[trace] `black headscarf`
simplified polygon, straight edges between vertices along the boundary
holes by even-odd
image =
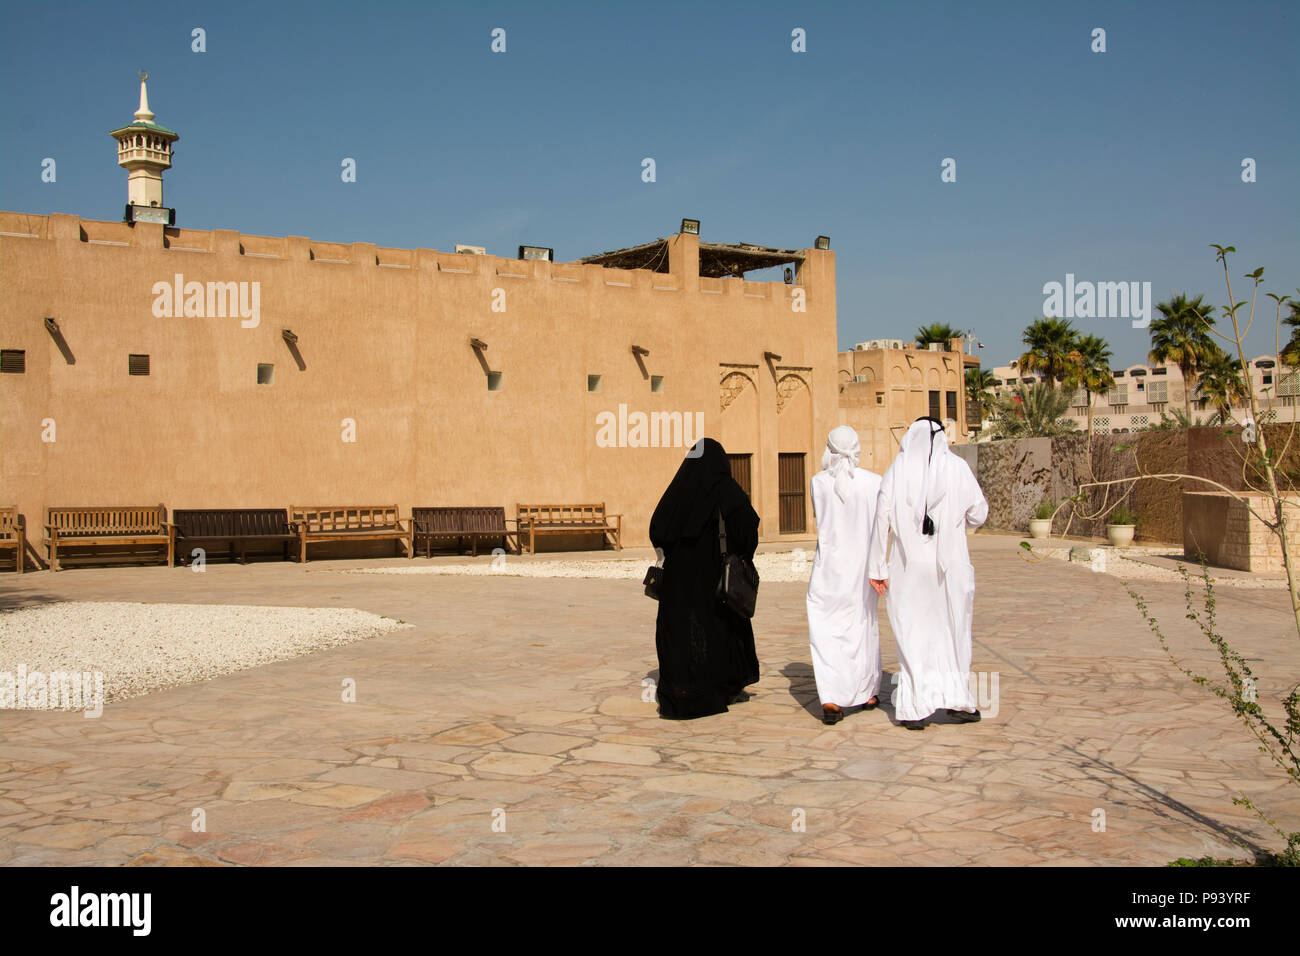
[[[654,511],[650,525],[650,537],[655,546],[663,546],[684,538],[693,538],[701,532],[708,521],[716,521],[716,513],[721,503],[724,515],[730,513],[729,502],[720,502],[720,491],[731,490],[726,487],[734,483],[726,453],[718,441],[703,437],[691,449]],[[721,494],[722,499],[733,498],[731,494]]]

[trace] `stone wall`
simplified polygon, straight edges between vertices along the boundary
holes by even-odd
[[[1208,565],[1257,572],[1279,573],[1285,570],[1282,557],[1281,541],[1258,518],[1251,514],[1245,502],[1225,492],[1189,492],[1184,495],[1184,555],[1196,560],[1202,552]],[[1264,495],[1246,494],[1247,499],[1256,512],[1269,516],[1272,509],[1269,499]],[[1287,530],[1291,553],[1300,556],[1300,521]],[[1292,501],[1300,503],[1296,496],[1291,496]]]
[[[1086,435],[996,441],[953,448],[972,468],[991,507],[986,528],[1026,533],[1037,505],[1047,497],[1057,502],[1076,493],[1080,485],[1090,481],[1108,481],[1136,476],[1139,460],[1144,472],[1187,472],[1186,432],[1172,431],[1093,437],[1090,451]],[[1182,481],[1152,481],[1092,491],[1089,501],[1080,504],[1072,516],[1070,507],[1061,510],[1053,525],[1053,533],[1104,538],[1106,519],[1087,520],[1081,516],[1098,513],[1114,504],[1118,496],[1128,490],[1126,505],[1137,514],[1137,539],[1152,543],[1182,543]]]
[[[1139,463],[1144,474],[1185,474],[1215,481],[1234,491],[1258,491],[1263,479],[1253,475],[1248,487],[1241,434],[1216,427],[1202,428],[1094,436],[1090,448],[1086,435],[985,442],[953,448],[972,468],[989,502],[988,529],[1026,533],[1036,505],[1048,496],[1057,502],[1077,492],[1079,485],[1091,481],[1109,481],[1137,476]],[[1199,511],[1192,526],[1184,528],[1184,509],[1192,492],[1208,494],[1221,490],[1201,481],[1154,479],[1092,491],[1089,501],[1076,507],[1081,514],[1095,514],[1114,504],[1117,496],[1127,491],[1126,506],[1137,515],[1137,543],[1183,545],[1187,534],[1193,533],[1208,557],[1212,552],[1208,544],[1230,520],[1224,504],[1213,504],[1210,498],[1196,499]],[[1250,554],[1263,562],[1278,546],[1275,538],[1262,527],[1252,531],[1243,523],[1240,529],[1238,564],[1224,563],[1224,567],[1248,567]],[[1300,435],[1288,444],[1290,424],[1267,425],[1265,435],[1272,448],[1284,450],[1283,471],[1300,476]],[[1053,524],[1053,534],[1105,537],[1105,519],[1085,520],[1065,508]],[[1295,523],[1300,530],[1300,512]]]

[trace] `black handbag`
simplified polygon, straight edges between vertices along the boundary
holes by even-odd
[[[662,584],[663,576],[663,567],[657,564],[649,567],[643,582],[644,586],[644,593],[649,597],[655,600],[659,600],[659,590]]]
[[[755,612],[757,592],[760,581],[758,572],[751,561],[741,555],[728,553],[726,539],[725,523],[719,509],[718,516],[718,528],[720,548],[722,556],[722,570],[716,592],[718,598],[731,610],[746,618],[752,618]]]

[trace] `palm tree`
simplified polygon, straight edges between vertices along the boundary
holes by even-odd
[[[1282,320],[1284,324],[1292,328],[1289,341],[1283,346],[1279,355],[1279,359],[1286,364],[1294,367],[1300,364],[1300,299],[1290,298],[1286,300],[1289,311],[1288,317]]]
[[[1076,349],[1079,335],[1069,320],[1048,318],[1033,321],[1026,329],[1022,339],[1028,350],[1018,359],[1017,367],[1024,372],[1039,371],[1048,382],[1062,384],[1068,376],[1071,366],[1070,353]]]
[[[933,343],[938,343],[943,345],[945,351],[950,350],[951,339],[963,337],[964,333],[944,323],[934,323],[929,325],[918,328],[916,336],[916,343],[923,348]]]
[[[1189,300],[1185,294],[1180,293],[1168,301],[1157,305],[1162,317],[1151,321],[1150,328],[1152,347],[1149,353],[1149,362],[1164,364],[1176,364],[1183,374],[1185,414],[1190,418],[1190,396],[1195,384],[1200,367],[1217,352],[1221,351],[1208,332],[1208,326],[1215,324],[1212,315],[1215,306],[1202,304],[1202,295]]]
[[[965,371],[965,389],[968,402],[975,404],[980,410],[981,418],[987,418],[995,405],[995,397],[991,390],[997,381],[992,372],[986,369],[970,368]]]
[[[1107,342],[1098,336],[1089,334],[1078,338],[1075,349],[1070,355],[1073,366],[1068,377],[1068,383],[1073,387],[1082,388],[1087,396],[1087,430],[1090,435],[1093,430],[1093,412],[1092,401],[1095,394],[1106,391],[1114,386],[1115,381],[1110,366],[1112,355]]]
[[[1077,430],[1074,422],[1062,418],[1068,410],[1070,397],[1064,390],[1045,383],[1037,383],[1031,386],[1016,385],[1011,394],[1004,394],[998,398],[999,415],[994,430],[994,438],[1051,437],[1072,433]]]
[[[1241,361],[1221,351],[1217,355],[1209,357],[1201,367],[1199,377],[1201,391],[1205,398],[1214,405],[1217,412],[1220,425],[1226,425],[1230,417],[1230,408],[1234,405],[1243,405],[1247,400],[1247,393]]]

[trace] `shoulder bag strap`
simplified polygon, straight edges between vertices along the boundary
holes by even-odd
[[[718,528],[721,553],[724,557],[728,554],[727,547],[725,523],[721,511],[719,507],[718,514]]]

